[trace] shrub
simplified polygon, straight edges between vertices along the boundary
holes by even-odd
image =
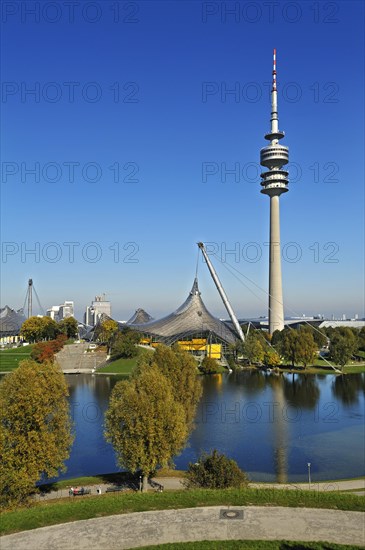
[[[217,372],[218,368],[218,364],[216,360],[216,359],[206,356],[202,361],[201,365],[199,366],[199,370],[204,374],[212,374]]]
[[[238,488],[248,485],[248,479],[245,473],[239,467],[235,461],[218,452],[217,450],[213,450],[211,454],[203,453],[196,464],[190,463],[186,474],[186,483],[187,487],[197,487],[213,489]]]
[[[31,353],[31,358],[39,363],[43,363],[48,361],[52,362],[54,358],[54,354],[61,350],[67,340],[67,336],[65,334],[61,334],[54,340],[46,341],[35,344]]]

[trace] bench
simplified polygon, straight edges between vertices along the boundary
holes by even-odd
[[[82,488],[80,489],[75,489],[72,491],[70,490],[69,492],[70,496],[81,496],[89,494],[91,494],[91,489],[88,489]]]
[[[111,487],[107,487],[106,492],[116,492],[120,491],[125,490],[125,487],[123,486],[109,486]]]

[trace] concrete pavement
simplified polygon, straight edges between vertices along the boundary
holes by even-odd
[[[0,541],[1,550],[90,550],[102,550],[107,548],[111,550],[121,550],[155,544],[205,540],[261,540],[324,541],[335,543],[359,545],[365,545],[364,513],[334,510],[276,507],[236,507],[218,506],[187,509],[143,512],[97,518],[36,529],[2,537]]]

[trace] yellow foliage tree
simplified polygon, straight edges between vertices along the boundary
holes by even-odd
[[[143,476],[143,490],[147,490],[147,478],[160,466],[166,466],[171,463],[172,457],[181,452],[186,442],[188,431],[184,409],[182,405],[174,400],[173,390],[170,382],[160,371],[156,365],[152,366],[146,365],[140,368],[138,375],[130,380],[117,383],[112,392],[108,409],[106,413],[106,437],[115,449],[120,467],[125,467],[133,473],[140,471]]]
[[[7,506],[25,501],[42,476],[52,477],[65,470],[64,461],[68,458],[73,439],[67,398],[68,390],[64,376],[60,369],[52,363],[40,364],[31,360],[21,361],[19,368],[7,376],[0,385],[0,484],[1,504]]]

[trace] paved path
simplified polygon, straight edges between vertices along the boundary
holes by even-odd
[[[354,479],[356,480],[311,483],[310,489],[317,491],[349,491],[360,496],[365,495],[365,479]],[[156,487],[149,487],[149,491],[157,490],[161,484],[165,490],[180,490],[185,488],[183,484],[183,478],[173,477],[164,477],[152,479]],[[302,490],[309,490],[309,483],[286,484],[270,483],[250,483],[250,487],[254,488]],[[67,488],[40,495],[36,495],[35,498],[38,501],[42,501],[69,497],[69,488]],[[91,495],[97,495],[97,488],[101,488],[101,493],[104,494],[107,488],[114,484],[110,483],[108,484],[86,485],[85,488],[91,489]],[[85,496],[74,498],[87,498]]]
[[[325,541],[333,543],[365,545],[364,514],[360,512],[301,508],[269,507],[225,507],[219,506],[177,510],[153,511],[111,516],[80,521],[32,530],[2,537],[0,541],[1,550],[90,550],[120,550],[147,545],[202,540],[275,540]],[[238,518],[227,518],[226,513],[238,512]]]

